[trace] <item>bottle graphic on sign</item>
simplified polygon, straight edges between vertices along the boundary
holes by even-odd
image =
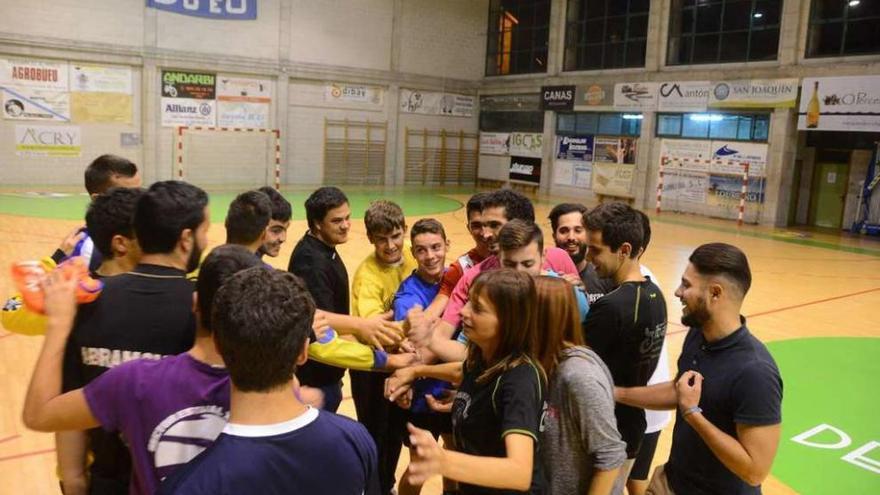
[[[819,82],[815,80],[813,92],[808,104],[806,119],[807,121],[807,128],[814,129],[818,127],[820,115],[820,108],[818,96],[818,88]]]

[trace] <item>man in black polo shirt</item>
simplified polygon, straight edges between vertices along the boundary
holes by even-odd
[[[594,265],[587,258],[587,232],[583,224],[583,216],[588,210],[584,205],[577,203],[562,203],[555,206],[548,215],[552,228],[555,245],[569,254],[578,271],[579,280],[563,273],[562,277],[574,284],[583,287],[586,293],[589,304],[593,303],[616,286],[613,278],[599,278]]]
[[[186,277],[186,273],[196,268],[206,243],[209,223],[207,194],[199,188],[182,182],[168,181],[155,183],[137,201],[133,221],[136,238],[143,254],[139,263],[132,271],[104,279],[105,286],[99,298],[93,303],[80,306],[65,357],[64,387],[66,391],[82,387],[111,367],[136,358],[159,358],[184,352],[192,346],[194,340],[193,285]],[[126,448],[117,436],[96,429],[89,432],[94,458],[91,468],[90,494],[128,493],[131,462]]]
[[[588,255],[599,277],[613,278],[617,288],[599,298],[591,307],[583,326],[586,342],[602,359],[608,367],[617,387],[645,386],[657,365],[666,331],[667,317],[665,301],[659,287],[641,273],[639,258],[645,247],[644,221],[640,213],[624,203],[616,202],[599,205],[584,216],[584,224],[588,233]],[[619,494],[640,448],[646,427],[645,409],[618,404],[615,410],[618,429],[627,445],[627,462],[622,466],[616,485]]]
[[[647,387],[617,389],[614,394],[619,402],[654,409],[678,409],[669,461],[656,469],[647,493],[710,494],[761,494],[760,485],[769,473],[777,449],[781,431],[782,380],[775,362],[763,344],[750,333],[740,312],[743,300],[751,284],[751,275],[746,255],[736,247],[721,243],[701,245],[693,252],[675,295],[683,302],[682,323],[690,328],[679,359],[677,380]]]

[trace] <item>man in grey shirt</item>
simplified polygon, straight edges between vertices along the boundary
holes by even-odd
[[[558,367],[550,382],[541,446],[550,494],[594,493],[591,489],[599,488],[598,484],[604,485],[605,489],[602,493],[607,493],[617,477],[617,469],[626,461],[625,445],[618,431],[614,412],[613,383],[609,370],[595,352],[586,347],[574,346],[562,351]],[[620,494],[623,490],[623,484],[619,482],[611,493]]]

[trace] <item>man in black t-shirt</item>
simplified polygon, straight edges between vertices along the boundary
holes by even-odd
[[[736,247],[721,243],[701,245],[693,252],[675,295],[683,302],[682,323],[689,328],[678,363],[677,380],[645,387],[615,389],[615,396],[618,402],[655,409],[678,409],[669,461],[656,469],[648,489],[651,493],[706,494],[761,494],[760,485],[768,475],[775,456],[781,432],[782,380],[776,363],[763,344],[750,333],[740,312],[743,300],[751,284],[751,273],[745,254]],[[705,379],[706,389],[701,388]]]
[[[599,277],[613,278],[618,287],[597,300],[591,307],[583,326],[586,343],[602,358],[609,369],[617,387],[645,386],[658,363],[667,324],[666,305],[662,293],[652,281],[641,274],[639,258],[645,247],[644,219],[640,213],[622,202],[600,204],[584,216],[584,224],[588,233],[588,255]],[[616,486],[622,486],[629,474],[633,460],[638,452],[646,427],[644,409],[618,404],[615,410],[618,428],[627,446],[627,463],[622,467]]]
[[[104,279],[104,289],[96,302],[79,307],[65,358],[64,389],[69,390],[82,387],[110,368],[126,361],[141,358],[155,359],[184,352],[192,346],[194,338],[193,285],[185,275],[196,268],[207,241],[209,219],[207,194],[197,187],[178,181],[154,183],[137,201],[133,223],[136,239],[143,254],[139,263],[129,272]],[[96,429],[89,431],[94,460],[90,468],[90,494],[128,494],[131,463],[127,450],[118,437]]]
[[[576,266],[579,274],[579,280],[563,273],[562,277],[568,281],[583,288],[587,296],[589,304],[593,303],[605,294],[617,287],[613,278],[603,278],[599,277],[594,266],[589,262],[586,255],[588,246],[586,229],[583,225],[583,216],[588,210],[584,205],[576,203],[562,203],[554,207],[549,214],[555,246],[567,252]]]

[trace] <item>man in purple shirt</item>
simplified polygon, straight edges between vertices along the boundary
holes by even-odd
[[[109,432],[120,432],[132,453],[133,471],[129,492],[136,494],[153,494],[161,480],[176,468],[188,462],[213,442],[227,423],[230,398],[229,376],[214,345],[211,328],[211,307],[216,293],[222,283],[237,271],[260,265],[260,260],[242,246],[224,245],[213,250],[202,263],[196,290],[197,329],[194,345],[188,352],[159,360],[143,359],[126,362],[107,371],[84,387],[61,394],[61,369],[63,350],[71,329],[76,310],[71,285],[57,277],[49,280],[46,290],[46,307],[48,319],[46,338],[29,387],[23,415],[26,426],[39,431],[80,430],[100,426]]]

